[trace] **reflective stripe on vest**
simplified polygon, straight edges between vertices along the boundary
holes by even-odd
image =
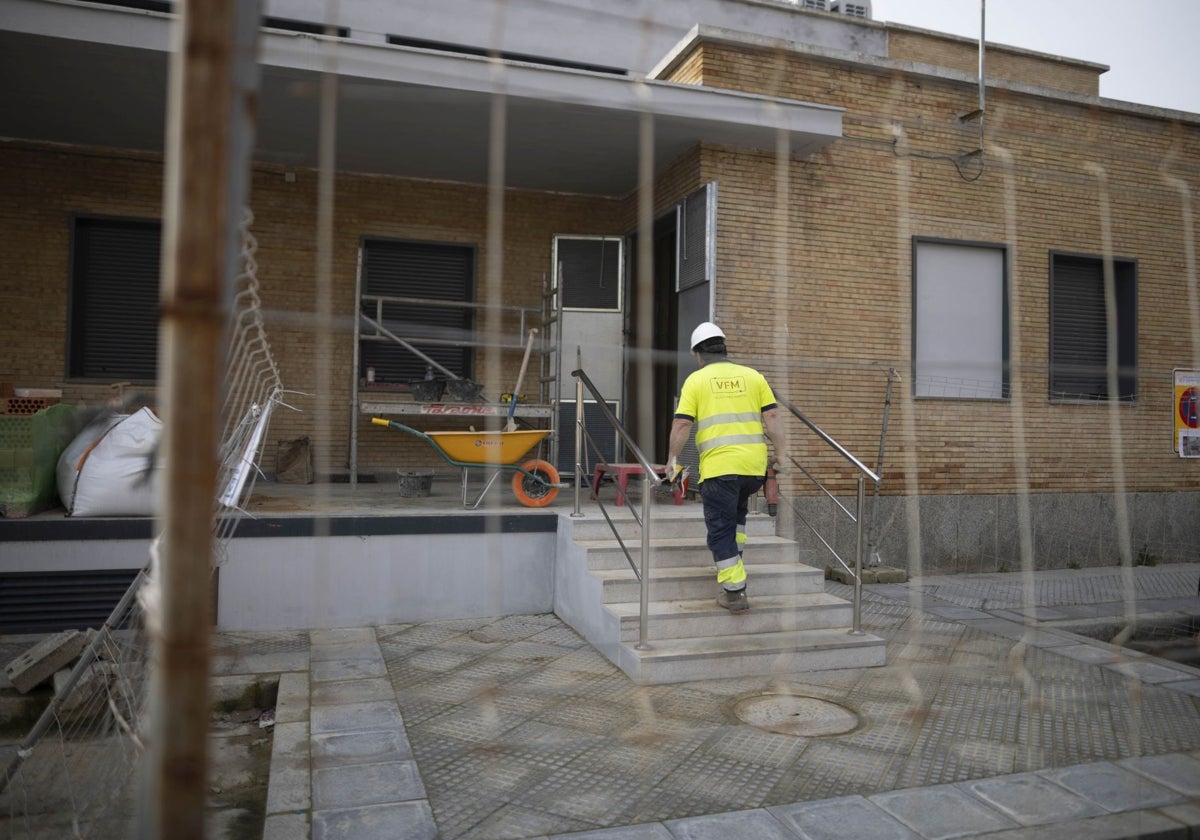
[[[702,453],[719,446],[766,444],[763,432],[761,413],[753,412],[739,412],[714,415],[703,419],[697,424],[696,441],[698,451]]]

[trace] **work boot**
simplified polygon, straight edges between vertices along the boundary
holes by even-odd
[[[739,590],[733,591],[722,589],[718,595],[717,602],[719,606],[728,610],[732,613],[745,611],[749,609],[749,604],[745,588]]]

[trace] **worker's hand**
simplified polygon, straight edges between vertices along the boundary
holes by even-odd
[[[675,483],[683,469],[683,467],[677,463],[677,458],[671,457],[667,465],[662,483],[666,485],[672,485]]]

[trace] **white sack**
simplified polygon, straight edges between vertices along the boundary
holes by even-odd
[[[69,516],[153,516],[158,480],[155,456],[161,437],[162,423],[147,407],[131,415],[109,415],[98,419],[83,430],[61,454],[57,467],[57,481],[60,496]]]

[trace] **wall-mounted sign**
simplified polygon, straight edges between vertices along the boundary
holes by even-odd
[[[1173,370],[1174,378],[1174,449],[1182,458],[1200,458],[1200,374],[1192,369],[1177,369]]]

